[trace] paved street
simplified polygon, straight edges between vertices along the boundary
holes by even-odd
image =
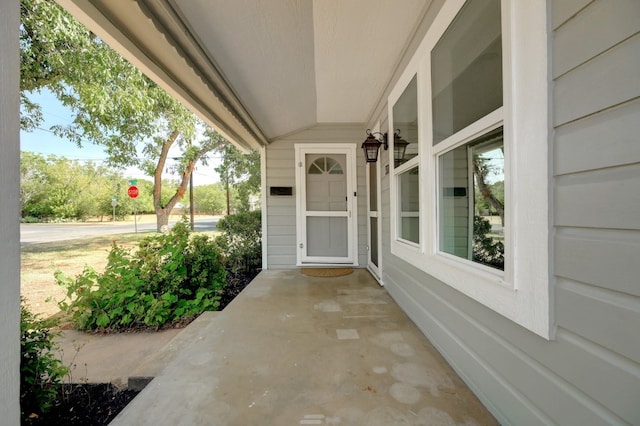
[[[21,244],[37,243],[66,240],[114,234],[131,233],[135,232],[135,225],[133,221],[119,222],[114,223],[110,222],[53,224],[20,224]],[[215,230],[219,218],[211,216],[195,217],[195,231],[210,231]],[[137,224],[137,232],[146,232],[155,231],[156,227],[156,222],[145,221]],[[171,220],[168,225],[173,226],[178,220]]]

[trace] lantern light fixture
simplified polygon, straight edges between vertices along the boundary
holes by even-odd
[[[377,162],[379,150],[380,146],[384,146],[384,150],[388,150],[387,135],[379,132],[373,132],[369,129],[366,130],[367,137],[361,146],[364,152],[365,159],[367,163],[373,163]]]
[[[406,148],[410,143],[400,137],[400,129],[396,129],[394,133],[394,145],[393,143],[395,166],[399,165],[404,159],[406,150]]]

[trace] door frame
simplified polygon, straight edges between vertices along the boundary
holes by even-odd
[[[295,154],[296,206],[296,266],[314,266],[347,265],[358,266],[358,228],[357,223],[358,219],[357,208],[357,178],[356,145],[347,143],[305,143],[303,144],[294,144]],[[329,258],[325,261],[317,257],[306,256],[307,241],[306,234],[306,170],[308,166],[305,160],[307,154],[341,154],[345,155],[346,168],[345,173],[347,189],[347,208],[348,256],[344,258]]]
[[[367,243],[367,268],[382,285],[382,215],[381,211],[382,203],[381,197],[382,167],[382,160],[375,163],[369,163],[365,166],[366,188],[366,199]],[[378,264],[377,266],[371,261],[371,217],[374,217],[370,208],[371,203],[370,172],[371,167],[376,167],[376,208],[375,217],[377,218],[377,250],[378,256],[377,260]]]

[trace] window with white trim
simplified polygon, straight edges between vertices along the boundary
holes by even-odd
[[[394,172],[396,177],[398,198],[397,204],[398,208],[397,213],[399,219],[397,223],[397,234],[399,239],[410,245],[414,246],[420,243],[420,196],[419,191],[420,187],[419,176],[418,112],[417,95],[417,78],[415,74],[393,107],[394,127],[394,150]],[[403,150],[396,149],[398,144],[396,138],[402,139]]]
[[[408,159],[393,162],[391,253],[546,339],[551,337],[549,267],[548,123],[547,16],[546,3],[541,0],[448,0],[443,6],[388,100],[390,128],[401,129],[402,138],[415,144]],[[415,123],[408,127],[412,117],[405,114],[411,98],[416,112]]]

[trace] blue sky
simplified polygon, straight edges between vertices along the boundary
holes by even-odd
[[[54,155],[80,161],[92,161],[98,164],[108,158],[102,147],[88,143],[79,148],[73,143],[55,135],[49,130],[51,126],[71,124],[73,117],[71,110],[62,105],[50,91],[44,90],[38,93],[29,94],[30,99],[41,106],[44,122],[33,132],[20,131],[20,138],[21,150],[38,153],[45,156]],[[217,174],[213,169],[211,160],[207,166],[198,165],[194,174],[194,185],[201,185],[213,183],[219,181]],[[137,169],[132,168],[122,171],[123,177],[140,179],[153,180]],[[164,178],[171,178],[168,174]]]

